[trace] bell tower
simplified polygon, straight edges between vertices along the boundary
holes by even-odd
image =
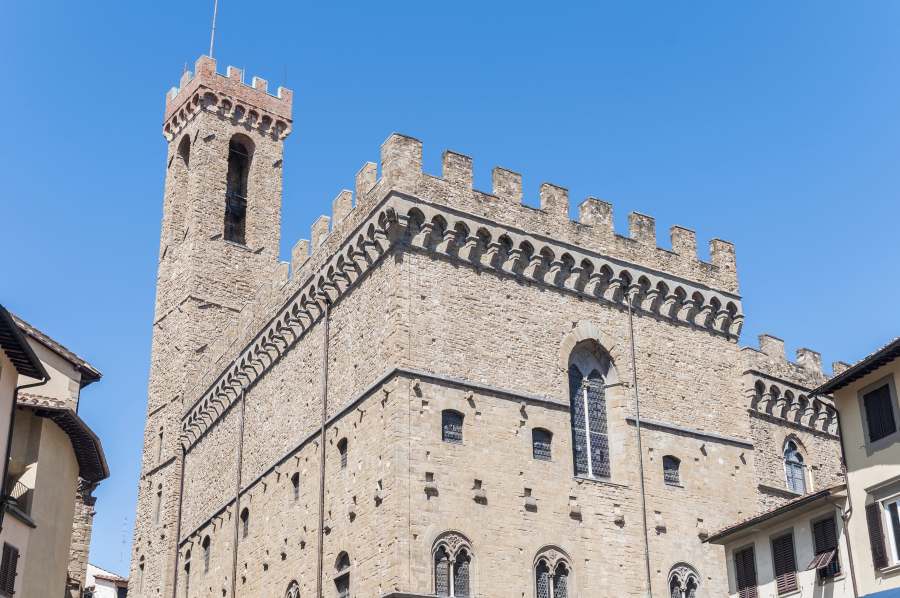
[[[163,134],[168,143],[164,199],[148,391],[148,406],[131,564],[129,596],[165,598],[172,595],[181,479],[180,419],[191,398],[183,396],[187,385],[196,378],[205,351],[270,278],[278,263],[282,184],[283,143],[291,130],[292,91],[282,88],[270,95],[266,81],[254,76],[250,85],[244,83],[242,70],[229,66],[224,76],[216,72],[216,61],[206,55],[197,60],[194,73],[185,72],[178,86],[166,94]]]

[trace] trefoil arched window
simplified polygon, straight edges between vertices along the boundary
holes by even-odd
[[[348,553],[342,551],[336,560],[335,567],[335,575],[334,582],[338,598],[349,598],[350,594],[350,581],[351,583],[350,572],[351,563]]]
[[[434,571],[434,591],[436,596],[444,597],[469,598],[472,594],[471,576],[472,556],[471,548],[467,540],[459,534],[450,532],[441,537],[436,543],[433,551]]]
[[[693,567],[684,563],[679,563],[671,568],[668,579],[669,598],[699,598],[698,590],[699,588],[699,575]]]

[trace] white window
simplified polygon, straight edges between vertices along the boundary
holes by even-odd
[[[885,530],[893,563],[900,563],[900,496],[896,496],[882,503],[885,523]]]

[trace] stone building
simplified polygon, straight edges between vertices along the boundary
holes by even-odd
[[[471,158],[448,150],[439,176],[422,172],[422,143],[394,134],[381,147],[380,166],[366,162],[356,175],[355,190],[337,193],[331,217],[321,216],[293,250],[290,264],[278,262],[284,141],[292,129],[292,92],[281,87],[273,96],[262,78],[245,85],[239,68],[220,75],[212,58],[202,57],[167,96],[163,129],[168,151],[146,427],[128,595],[140,597],[455,596],[513,597],[646,596],[648,580],[654,596],[724,596],[728,591],[724,551],[703,541],[712,531],[840,479],[836,415],[829,398],[810,399],[807,391],[824,380],[818,353],[804,349],[790,362],[780,339],[763,335],[757,349],[738,346],[743,314],[733,245],[721,240],[710,241],[710,263],[699,259],[693,230],[673,226],[670,249],[657,248],[654,219],[633,212],[627,237],[613,231],[611,204],[588,197],[572,222],[566,189],[541,185],[539,209],[523,205],[521,175],[495,167],[491,192],[474,190]]]

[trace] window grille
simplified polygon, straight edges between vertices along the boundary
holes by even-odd
[[[671,485],[680,485],[680,475],[679,471],[680,465],[680,461],[675,457],[667,455],[663,457],[664,483]]]
[[[554,591],[553,598],[568,598],[568,577],[569,573],[565,563],[559,563],[556,568],[553,581],[553,589]]]
[[[734,554],[734,558],[736,571],[736,581],[739,598],[758,598],[757,579],[755,565],[755,557],[754,548],[751,546],[738,551]]]
[[[470,598],[470,559],[466,549],[461,549],[456,557],[453,575],[453,596],[460,598]]]
[[[837,552],[837,536],[835,518],[831,517],[814,523],[813,527],[815,558],[808,569],[816,568],[820,578],[826,578],[833,577],[840,572],[840,567]]]
[[[571,409],[571,422],[573,434],[573,449],[576,475],[598,478],[610,476],[609,453],[604,382],[599,372],[595,368],[587,377],[583,377],[577,366],[572,363],[569,372]]]
[[[797,583],[796,566],[793,538],[791,533],[772,540],[773,565],[775,576],[777,590],[779,595],[795,591],[798,587]]]
[[[786,483],[789,490],[799,494],[805,494],[806,490],[805,472],[805,468],[802,455],[800,454],[794,441],[788,441],[785,446],[784,454],[784,458],[786,477]]]
[[[870,442],[874,442],[893,434],[897,430],[889,384],[886,384],[865,394],[863,400],[869,439]]]
[[[463,443],[463,424],[464,418],[463,414],[453,410],[444,410],[442,413],[442,441],[450,443],[459,444]]]
[[[436,552],[434,557],[435,563],[435,592],[438,597],[446,597],[450,596],[451,587],[450,580],[450,558],[445,548],[441,546]]]
[[[0,559],[0,591],[7,596],[13,596],[15,593],[15,584],[17,565],[19,557],[19,552],[17,548],[5,542],[2,549],[2,559]]]
[[[551,598],[551,590],[550,571],[546,561],[540,560],[535,571],[535,580],[537,592],[537,598]]]
[[[532,429],[532,437],[533,459],[540,460],[550,461],[552,457],[552,433],[547,430],[539,428]]]

